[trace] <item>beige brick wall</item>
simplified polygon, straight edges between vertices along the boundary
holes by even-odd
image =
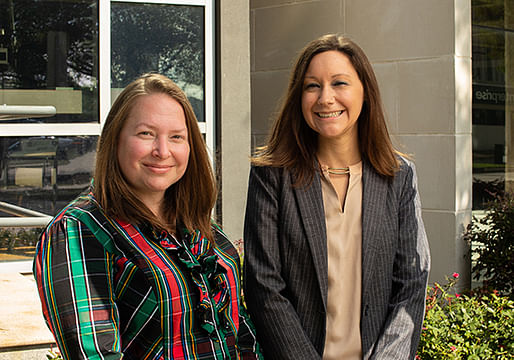
[[[461,237],[463,230],[471,218],[472,169],[471,124],[471,0],[316,0],[309,1],[281,0],[251,0],[250,5],[251,37],[252,145],[259,145],[264,141],[281,96],[285,90],[291,64],[297,53],[308,41],[324,33],[335,32],[348,35],[361,45],[372,62],[379,81],[390,129],[399,148],[413,156],[417,166],[424,218],[431,248],[433,262],[431,281],[443,280],[445,275],[458,271],[463,274],[463,282],[469,281],[469,264],[463,257],[467,247]]]

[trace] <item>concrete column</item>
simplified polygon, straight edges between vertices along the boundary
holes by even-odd
[[[469,248],[462,238],[463,232],[471,219],[472,193],[471,98],[471,4],[469,0],[435,0],[428,2],[421,0],[408,1],[392,0],[378,2],[371,0],[346,0],[346,31],[363,47],[375,67],[393,135],[400,150],[412,155],[417,167],[424,219],[431,248],[432,260],[431,281],[444,281],[445,276],[457,272],[462,274],[460,284],[466,287],[470,282],[470,263],[464,256]]]
[[[222,222],[224,230],[232,241],[235,242],[242,238],[244,216],[249,168],[250,137],[250,44],[249,5],[248,1],[234,0],[224,0],[219,2],[220,10],[220,39],[219,49],[220,53],[220,73],[219,80],[221,116],[218,120],[221,124],[219,137],[221,141],[220,147],[221,171],[221,198]]]

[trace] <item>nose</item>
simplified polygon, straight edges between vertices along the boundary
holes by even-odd
[[[318,104],[322,105],[331,104],[334,102],[334,93],[333,89],[329,86],[323,86],[320,90],[318,100]]]
[[[158,158],[162,159],[166,159],[171,156],[171,149],[167,137],[159,137],[154,140],[152,155]]]

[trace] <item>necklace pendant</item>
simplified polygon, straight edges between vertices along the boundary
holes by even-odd
[[[329,174],[338,175],[345,175],[350,173],[350,168],[348,167],[338,168],[334,168],[328,167],[327,170]]]

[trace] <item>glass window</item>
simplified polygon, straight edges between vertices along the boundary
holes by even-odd
[[[146,72],[155,72],[166,75],[176,82],[186,93],[200,122],[205,122],[205,108],[204,101],[205,75],[204,16],[205,7],[180,5],[114,2],[111,5],[111,74],[112,98],[113,102],[120,90],[138,76]]]
[[[0,217],[3,223],[19,226],[16,221],[22,217],[26,219],[32,217],[53,216],[78,194],[88,188],[93,174],[94,161],[97,136],[69,136],[65,137],[43,136],[36,137],[7,137],[0,138],[0,152],[5,155],[0,159]],[[33,257],[34,246],[41,228],[21,228],[9,227],[0,227],[0,261],[20,260]],[[41,218],[40,226],[49,220]]]
[[[10,108],[2,109],[1,123],[73,123],[98,122],[98,90],[97,86],[98,58],[98,15],[97,2],[92,0],[0,0],[0,104],[5,104],[10,107],[16,106],[17,116],[8,116]],[[34,115],[34,106],[46,106],[55,108],[53,116]]]
[[[37,137],[14,137],[0,138],[0,150],[4,155],[0,160],[0,217],[16,216],[16,209],[10,209],[9,205],[22,208],[29,214],[33,211],[48,215],[53,216],[80,192],[87,188],[92,179],[97,136],[71,136],[65,137],[43,136]]]
[[[472,0],[472,48],[473,100],[472,124],[473,147],[473,210],[483,209],[486,202],[496,195],[501,195],[506,191],[512,191],[514,187],[514,136],[514,130],[512,126],[514,119],[514,67],[512,63],[514,55],[514,2],[502,0]]]
[[[41,228],[32,228],[10,227],[2,227],[0,230],[0,262],[9,261],[32,260],[35,253],[35,246],[38,240],[39,235],[43,229]]]
[[[191,101],[207,143],[214,154],[214,124],[213,25],[213,4],[202,0],[124,1],[65,0],[0,0],[0,230],[27,229],[42,226],[64,206],[88,186],[93,175],[94,159],[97,140],[110,105],[122,88],[142,73],[151,71],[166,74],[183,88]],[[0,241],[0,249],[12,249]]]

